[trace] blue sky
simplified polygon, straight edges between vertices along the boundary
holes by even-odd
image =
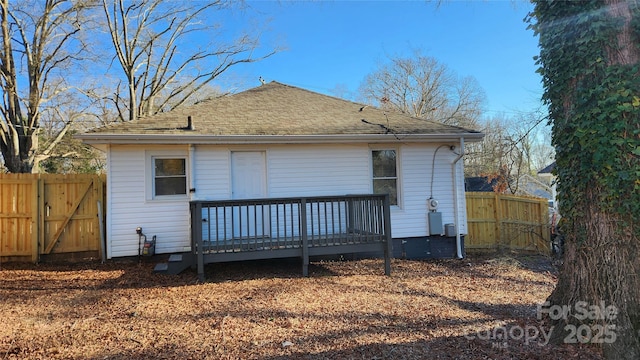
[[[523,20],[532,7],[527,1],[444,1],[438,6],[436,2],[412,1],[249,1],[250,12],[270,21],[267,30],[261,37],[261,43],[285,46],[285,50],[261,62],[240,66],[232,70],[234,75],[245,80],[247,87],[258,86],[258,76],[314,91],[334,95],[336,87],[355,93],[363,79],[390,56],[408,56],[417,50],[440,61],[461,76],[474,76],[487,94],[486,114],[503,113],[508,116],[540,109],[542,86],[533,58],[538,53],[537,40]],[[241,15],[235,21],[243,22]]]

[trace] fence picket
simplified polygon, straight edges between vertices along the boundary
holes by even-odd
[[[468,233],[465,239],[465,248],[470,249],[525,250],[548,252],[550,248],[550,238],[548,210],[548,203],[547,199],[494,193],[490,192],[466,192]]]

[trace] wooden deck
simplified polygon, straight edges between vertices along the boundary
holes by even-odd
[[[385,195],[349,195],[339,196],[208,201],[194,201],[190,203],[192,231],[192,247],[196,260],[199,278],[204,281],[204,265],[209,263],[291,257],[302,257],[303,276],[308,276],[309,256],[370,252],[383,252],[385,259],[385,273],[390,275],[391,238],[389,198]]]

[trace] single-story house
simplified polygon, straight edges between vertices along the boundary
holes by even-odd
[[[554,172],[556,165],[556,161],[553,162],[537,172],[537,175],[546,182],[547,182],[551,193],[550,198],[553,203],[551,206],[557,210],[557,195],[556,178]]]
[[[81,134],[78,138],[106,152],[107,174],[106,253],[108,258],[139,255],[140,246],[136,228],[140,227],[147,236],[156,235],[155,253],[192,252],[194,236],[210,242],[242,238],[274,238],[276,230],[287,229],[286,221],[275,217],[303,211],[298,206],[287,214],[285,206],[275,202],[246,205],[247,209],[233,208],[244,204],[228,202],[243,199],[281,199],[311,197],[347,197],[353,194],[388,194],[390,229],[395,245],[422,249],[424,257],[462,257],[464,235],[467,231],[462,158],[466,143],[480,141],[484,135],[480,132],[421,119],[352,102],[276,82],[271,82],[239,93],[203,101],[194,105],[124,123],[116,123]],[[323,234],[335,232],[348,220],[338,220],[352,203],[335,201],[320,199],[325,208],[315,210],[319,219],[333,224],[319,225]],[[294,237],[302,230],[292,229]],[[251,218],[241,219],[243,213]]]

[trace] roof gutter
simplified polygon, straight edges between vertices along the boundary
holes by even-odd
[[[183,135],[147,134],[119,134],[87,133],[74,136],[89,144],[220,144],[314,144],[351,142],[360,143],[383,142],[451,142],[462,138],[469,142],[479,141],[484,137],[483,133],[470,132],[454,134],[449,133],[437,134],[371,134],[307,135]]]

